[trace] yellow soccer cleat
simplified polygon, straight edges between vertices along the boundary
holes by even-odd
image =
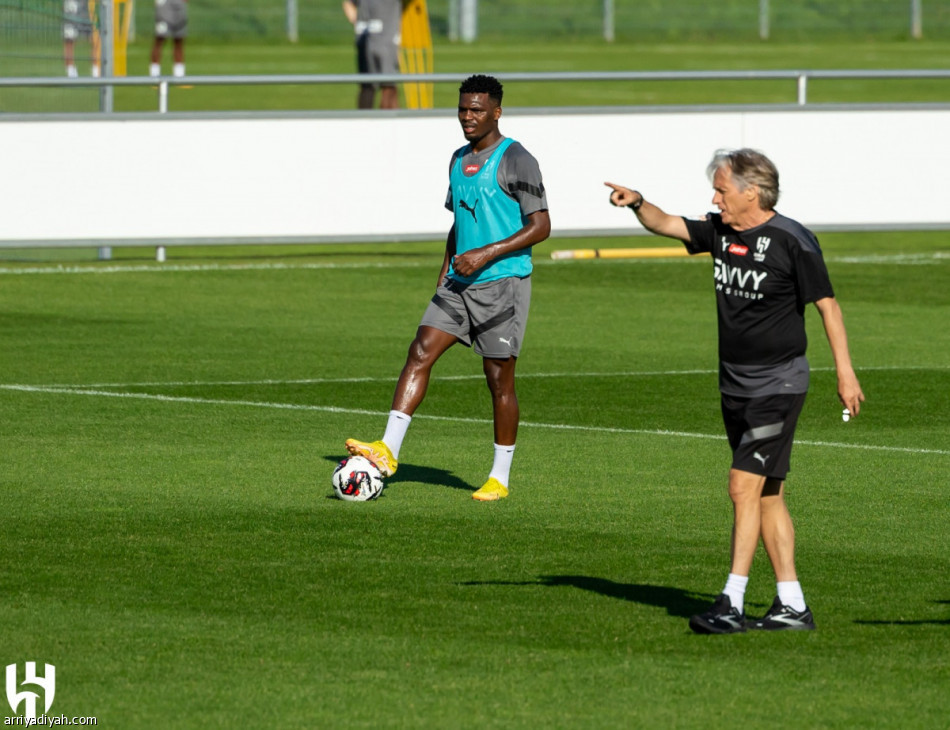
[[[507,497],[510,491],[496,479],[492,477],[479,489],[472,494],[472,498],[479,501],[496,501]]]
[[[344,443],[349,454],[365,457],[374,463],[385,478],[393,475],[398,467],[398,463],[388,446],[382,441],[377,441],[370,443],[362,442],[355,439],[349,439]]]

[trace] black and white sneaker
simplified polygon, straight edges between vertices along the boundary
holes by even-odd
[[[689,626],[695,633],[706,634],[720,634],[744,632],[746,628],[745,615],[732,606],[730,598],[724,594],[719,594],[716,599],[711,609],[705,613],[692,616],[689,622]]]
[[[759,630],[812,630],[816,628],[812,613],[807,607],[801,612],[795,610],[789,606],[783,605],[777,596],[771,607],[761,619],[750,620],[747,625],[748,629]]]

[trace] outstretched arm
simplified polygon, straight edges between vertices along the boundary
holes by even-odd
[[[861,403],[865,398],[853,368],[849,351],[846,332],[840,307],[835,297],[827,297],[814,302],[820,314],[836,367],[838,396],[842,404],[849,409],[852,416],[858,415]]]
[[[508,253],[526,248],[543,241],[549,236],[551,227],[549,215],[547,210],[542,210],[529,215],[527,224],[511,236],[500,241],[467,251],[463,254],[456,256],[452,261],[454,271],[465,277],[472,276],[479,270],[498,257]]]
[[[680,240],[686,242],[690,241],[689,233],[685,222],[682,217],[668,214],[655,205],[646,201],[638,191],[609,182],[603,183],[612,189],[610,196],[611,204],[618,207],[631,207],[641,224],[648,230],[655,234]]]

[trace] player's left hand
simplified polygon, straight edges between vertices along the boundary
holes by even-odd
[[[839,399],[845,408],[849,410],[852,417],[857,416],[860,411],[860,404],[866,400],[861,387],[856,377],[839,378],[838,389],[838,393]]]
[[[469,277],[473,275],[490,261],[490,257],[482,248],[471,250],[452,258],[452,265],[455,272],[464,277]]]
[[[612,205],[619,207],[624,207],[636,202],[639,196],[635,191],[629,188],[609,182],[604,182],[605,186],[612,188],[609,199]]]

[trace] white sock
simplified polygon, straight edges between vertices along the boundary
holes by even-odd
[[[383,436],[382,440],[389,448],[394,458],[398,460],[401,447],[411,421],[411,416],[395,410],[391,410],[389,416],[385,432]]]
[[[157,77],[161,75],[161,67],[159,63],[151,63],[149,67],[149,77]]]
[[[749,578],[748,577],[730,573],[728,576],[726,584],[722,592],[729,597],[732,605],[735,609],[742,613],[744,609],[744,595]]]
[[[66,68],[66,73],[67,77],[72,78],[78,78],[78,71],[75,65],[69,64]]]
[[[799,581],[786,581],[784,582],[777,582],[777,591],[780,602],[784,605],[789,606],[796,611],[804,611],[806,607],[802,589]]]
[[[515,445],[504,445],[494,444],[494,457],[492,470],[489,475],[489,479],[494,478],[507,488],[509,482],[510,470],[512,462]]]
[[[93,64],[91,70],[91,76],[98,79],[101,75],[101,70],[99,64]]]
[[[181,77],[185,76],[185,63],[174,63],[173,68],[173,77]]]

